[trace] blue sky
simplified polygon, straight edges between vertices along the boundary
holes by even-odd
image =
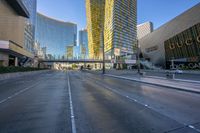
[[[152,21],[154,24],[154,28],[158,28],[158,27],[172,19],[183,12],[200,2],[200,0],[138,0],[138,24],[148,21]],[[85,28],[86,24],[85,2],[85,0],[38,0],[38,11],[48,16],[61,20],[71,22],[73,22],[77,24],[79,29]]]

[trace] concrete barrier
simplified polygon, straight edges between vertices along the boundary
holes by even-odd
[[[0,81],[4,80],[9,79],[20,77],[32,75],[37,74],[43,73],[51,71],[52,70],[40,70],[38,71],[34,71],[24,72],[20,72],[10,73],[0,74]]]

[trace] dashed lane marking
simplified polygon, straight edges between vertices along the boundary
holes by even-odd
[[[144,106],[149,109],[153,110],[157,112],[156,109],[155,109],[152,107],[139,101],[136,99],[134,99],[128,96],[122,94],[118,91],[112,88],[111,88],[108,86],[104,84],[99,83],[101,82],[95,81],[98,85],[102,86],[107,89],[117,94],[123,96],[121,97],[126,97],[126,98],[139,104]],[[185,126],[190,128],[191,129],[195,130],[195,131],[200,133],[200,130],[191,125],[186,125],[188,124],[180,123],[183,124]],[[163,113],[162,115],[164,115]]]
[[[67,71],[68,86],[68,90],[70,103],[70,107],[71,119],[72,133],[76,133],[76,130],[75,119],[73,107],[72,97],[71,92],[71,88],[70,84],[69,75]]]

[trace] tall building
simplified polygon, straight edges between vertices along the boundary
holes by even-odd
[[[109,59],[114,58],[114,52],[115,48],[120,49],[120,55],[134,54],[134,43],[135,45],[137,35],[136,30],[137,19],[136,8],[136,4],[137,4],[136,0],[123,0],[125,1],[119,0],[86,0],[87,23],[87,24],[88,34],[89,53],[89,57],[92,58],[102,58],[102,44],[104,41],[104,49],[106,53],[106,57],[111,58]]]
[[[66,49],[66,53],[65,57],[68,59],[73,59],[74,55],[74,47],[76,46],[67,46]]]
[[[95,59],[99,59],[102,58],[102,42],[101,44],[103,37],[102,39],[104,23],[105,7],[105,0],[86,0],[86,8],[87,22],[88,38],[89,54],[89,58]]]
[[[140,39],[147,35],[148,34],[152,32],[153,32],[153,23],[151,22],[147,22],[137,25],[137,38]]]
[[[30,15],[30,17],[26,19],[25,24],[25,31],[24,35],[25,39],[24,44],[26,50],[32,53],[34,52],[33,49],[35,41],[35,32],[36,18],[36,14],[37,10],[36,12],[37,8],[36,10],[37,5],[37,1],[35,0],[22,0],[23,3],[27,9]]]
[[[31,13],[29,13],[29,10],[32,9],[34,10],[32,6],[27,7],[23,4],[21,0],[0,0],[0,66],[13,66],[24,65],[25,62],[26,64],[27,58],[33,58],[33,54],[31,52],[27,51],[24,45],[25,39],[24,33],[26,25],[26,20],[31,17]]]
[[[114,53],[115,49],[120,49],[120,56],[124,56],[128,54],[132,54],[136,51],[134,51],[135,46],[134,45],[136,41],[137,33],[136,29],[137,23],[137,12],[136,14],[137,1],[135,0],[106,0],[105,3],[105,14],[104,33],[104,40],[106,57],[110,59],[114,57]]]
[[[39,13],[37,15],[36,35],[36,40],[40,43],[41,47],[46,47],[46,53],[48,56],[46,57],[50,57],[56,59],[60,59],[67,58],[67,55],[71,53],[67,53],[68,50],[67,49],[68,46],[72,46],[70,47],[76,46],[77,32],[77,25],[73,23],[67,22],[65,22],[48,17]]]
[[[78,46],[74,46],[73,49],[73,58],[74,60],[78,59],[82,59],[81,56],[81,54],[80,45]]]
[[[86,29],[82,29],[84,30],[80,30],[79,33],[79,39],[80,53],[82,55],[80,55],[82,59],[88,59],[89,54],[88,49],[88,34]]]

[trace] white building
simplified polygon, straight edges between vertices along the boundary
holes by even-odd
[[[150,22],[147,22],[137,25],[137,38],[140,39],[147,35],[148,34],[152,32],[153,32],[153,23],[149,21]]]

